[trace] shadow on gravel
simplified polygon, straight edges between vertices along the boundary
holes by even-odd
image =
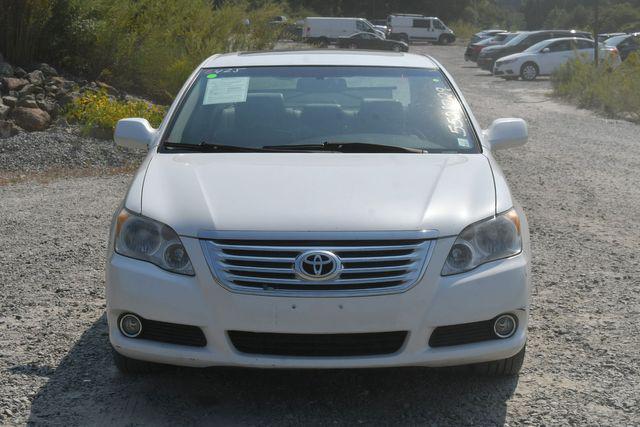
[[[113,424],[117,425],[230,423],[239,424],[412,424],[421,423],[458,424],[504,424],[507,401],[517,386],[517,378],[503,379],[476,378],[446,371],[413,368],[368,370],[266,370],[221,368],[201,369],[171,368],[150,376],[127,377],[118,373],[111,363],[105,316],[101,316],[83,335],[51,375],[49,382],[40,389],[33,402],[29,419],[29,424]]]

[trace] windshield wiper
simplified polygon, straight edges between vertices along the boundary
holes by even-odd
[[[162,147],[175,151],[200,152],[210,153],[213,152],[271,152],[274,151],[257,147],[248,147],[219,144],[212,144],[205,142],[198,144],[163,142]]]
[[[322,151],[330,151],[348,153],[378,153],[428,153],[428,151],[423,149],[390,145],[355,142],[335,142],[327,141],[320,144],[281,145],[263,147],[263,149],[272,150]]]

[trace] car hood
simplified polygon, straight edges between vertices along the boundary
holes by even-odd
[[[523,59],[523,58],[535,56],[535,54],[522,52],[521,53],[517,53],[509,55],[499,58],[498,62],[501,62],[509,60],[516,60]]]
[[[436,230],[440,236],[456,235],[467,225],[495,214],[495,189],[492,171],[487,158],[481,154],[391,154],[295,153],[159,154],[152,159],[147,170],[142,191],[142,214],[170,225],[179,235],[196,237],[207,231],[219,230],[250,231],[373,231]]]

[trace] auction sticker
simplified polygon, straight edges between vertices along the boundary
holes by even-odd
[[[224,78],[208,78],[202,105],[233,103],[246,102],[248,91],[250,77],[226,77]]]

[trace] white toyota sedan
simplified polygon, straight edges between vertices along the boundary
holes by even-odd
[[[522,145],[527,139],[527,125],[520,119],[500,119],[482,131],[451,76],[431,57],[401,53],[314,50],[215,55],[202,63],[186,82],[159,128],[154,130],[145,119],[121,119],[115,131],[115,142],[126,147],[143,147],[149,151],[114,218],[107,262],[107,317],[116,366],[124,372],[144,371],[160,364],[200,367],[225,366],[272,368],[339,368],[470,365],[476,372],[507,376],[518,373],[524,358],[530,294],[530,255],[526,218],[509,191],[505,178],[492,154],[494,150]]]
[[[524,80],[531,81],[542,75],[550,75],[562,65],[571,60],[580,59],[590,62],[594,62],[594,41],[589,39],[570,37],[545,40],[534,45],[522,52],[506,56],[497,60],[494,66],[493,74],[508,79],[515,79],[519,77]],[[600,44],[599,53],[601,59],[608,61],[615,66],[621,63],[620,57],[616,48]]]

